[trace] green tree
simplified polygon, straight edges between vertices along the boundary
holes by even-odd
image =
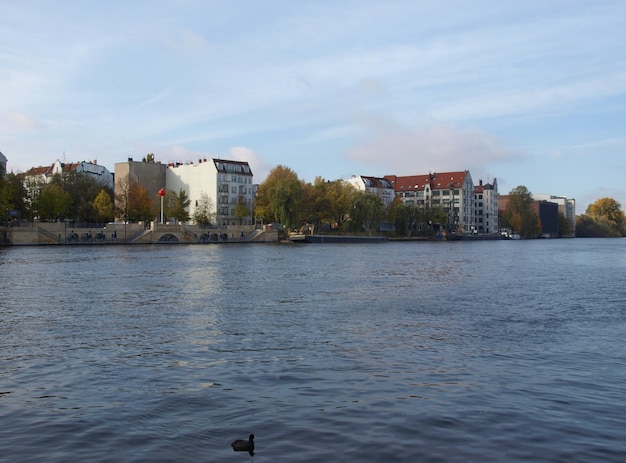
[[[284,226],[288,228],[302,215],[303,209],[303,184],[298,178],[295,172],[287,167],[280,165],[271,170],[266,180],[259,187],[255,204],[257,217],[264,217],[266,221],[278,221]]]
[[[114,216],[113,210],[114,212],[113,202],[109,193],[105,189],[101,189],[100,191],[93,201],[93,207],[97,214],[99,222],[108,222],[113,220]]]
[[[69,209],[71,198],[70,194],[65,191],[62,186],[52,183],[50,183],[43,188],[38,197],[36,203],[36,209],[40,219],[46,221],[53,221],[63,219]]]
[[[203,227],[211,225],[215,220],[216,212],[212,201],[206,193],[202,193],[200,199],[196,203],[196,207],[194,211],[193,218],[194,222]]]
[[[30,208],[26,200],[26,191],[23,183],[20,177],[11,172],[5,177],[0,179],[0,211],[19,211],[21,217],[25,218],[31,216],[30,212]]]
[[[538,215],[533,209],[533,197],[529,190],[524,186],[518,186],[509,193],[508,200],[508,205],[502,217],[504,225],[510,227],[523,238],[529,238],[538,236],[541,231],[541,224]]]
[[[563,213],[559,212],[558,217],[559,229],[559,233],[560,237],[570,237],[572,234],[572,226],[571,222],[567,219]]]
[[[359,191],[354,197],[352,205],[352,211],[350,218],[351,228],[355,231],[360,231],[364,230],[369,233],[373,230],[377,230],[381,219],[383,215],[384,206],[382,200],[375,194],[368,192]]]
[[[93,176],[87,173],[79,172],[71,172],[64,175],[55,175],[50,183],[61,185],[70,195],[71,201],[67,215],[74,221],[87,222],[97,222],[100,216],[94,206],[94,201],[101,190],[105,189],[112,195],[111,189]]]
[[[168,190],[164,199],[164,213],[168,220],[170,219],[174,219],[179,222],[184,222],[189,221],[190,217],[188,210],[190,203],[191,203],[185,190],[181,188],[178,194],[172,190]]]
[[[396,225],[396,233],[400,236],[412,236],[416,234],[419,226],[420,220],[424,215],[424,209],[414,204],[404,204],[401,200],[397,203],[395,199],[391,209],[394,211],[394,221]]]

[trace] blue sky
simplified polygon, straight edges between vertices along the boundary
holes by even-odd
[[[123,2],[6,0],[0,4],[0,150],[9,160],[8,170],[19,172],[60,159],[68,162],[96,160],[113,171],[114,164],[152,152],[160,162],[187,162],[210,156],[249,161],[258,183],[278,164],[290,167],[304,180],[348,178],[352,175],[410,175],[469,168],[475,183],[497,179],[502,194],[521,184],[535,194],[548,193],[577,199],[577,214],[596,199],[610,195],[626,207],[626,2],[622,0],[428,1],[262,1],[160,0]]]

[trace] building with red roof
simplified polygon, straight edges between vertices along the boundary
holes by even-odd
[[[430,208],[438,207],[448,210],[449,218],[448,228],[452,231],[470,233],[474,230],[474,186],[469,170],[452,172],[432,173],[421,175],[405,176],[387,175],[383,177],[390,181],[396,194],[406,204],[413,204],[421,207]]]

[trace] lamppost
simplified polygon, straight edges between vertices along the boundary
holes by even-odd
[[[160,196],[161,201],[161,205],[160,214],[161,212],[160,219],[160,223],[163,224],[164,222],[164,197],[166,194],[166,193],[165,189],[161,188],[158,192],[159,197]]]

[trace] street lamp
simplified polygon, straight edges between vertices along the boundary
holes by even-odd
[[[161,188],[158,192],[159,197],[160,195],[161,201],[161,218],[160,223],[163,224],[164,222],[164,197],[166,193],[165,189]]]

